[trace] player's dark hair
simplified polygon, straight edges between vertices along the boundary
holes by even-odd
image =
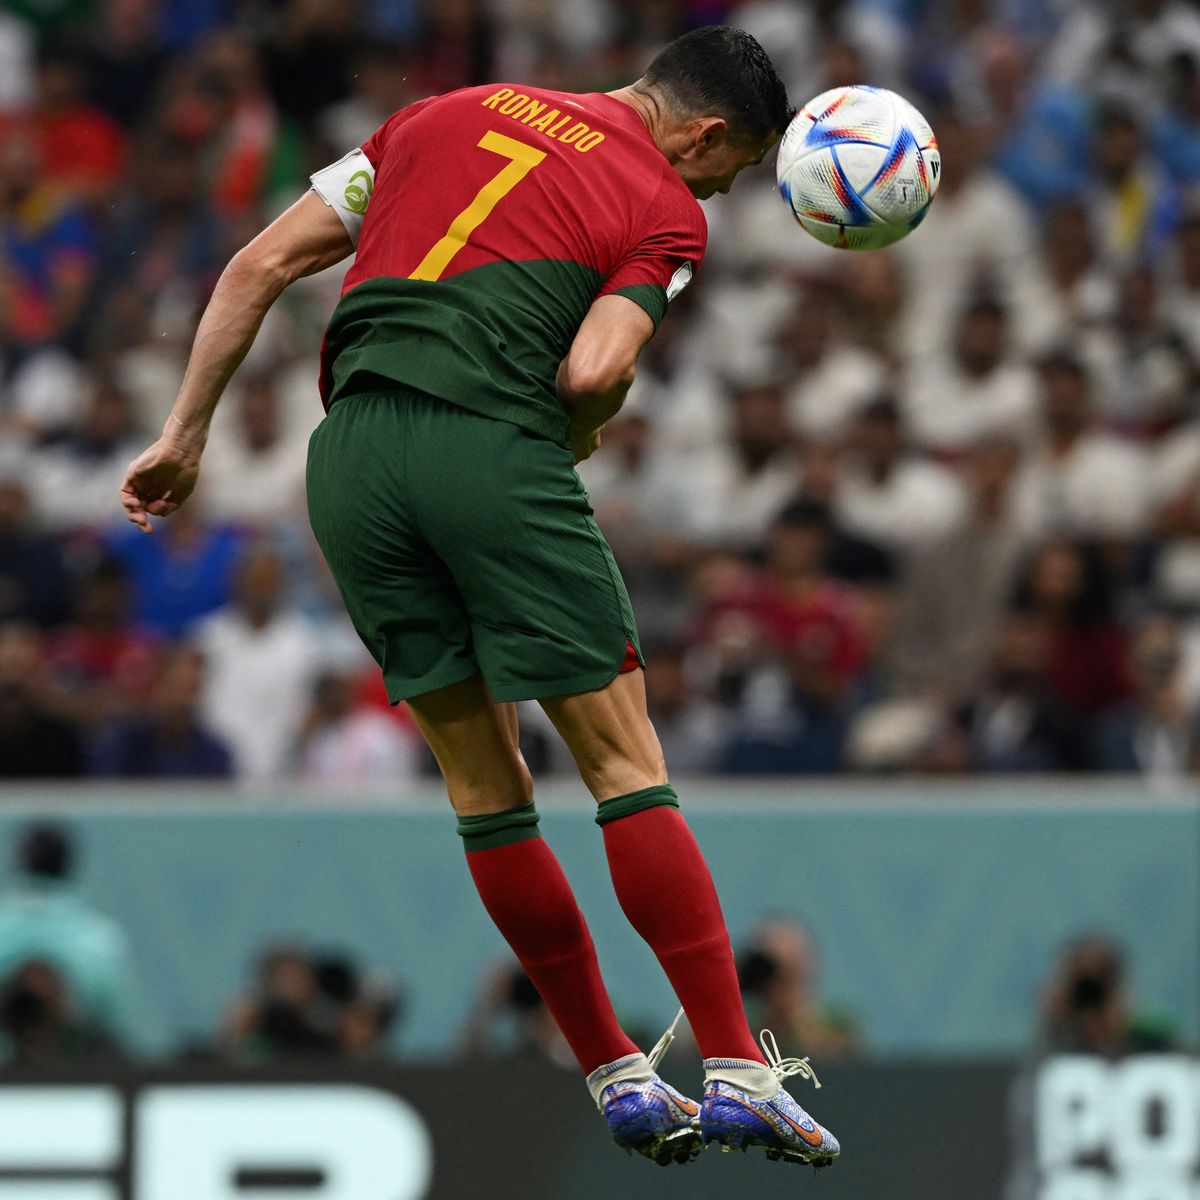
[[[783,133],[795,112],[788,99],[785,87],[764,49],[753,36],[739,29],[716,25],[697,28],[672,41],[656,56],[644,73],[644,83],[659,90],[673,109],[686,114],[722,116],[737,136],[759,142],[773,133]]]
[[[39,825],[28,830],[22,839],[19,848],[19,862],[26,875],[42,878],[61,879],[70,876],[73,863],[73,847],[65,831],[55,825]]]

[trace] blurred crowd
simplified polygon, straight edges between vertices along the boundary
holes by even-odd
[[[16,841],[13,884],[0,895],[0,1069],[34,1070],[58,1063],[103,1064],[138,1055],[138,1020],[145,1018],[134,947],[122,926],[88,904],[79,882],[79,845],[69,829],[40,822],[24,829]],[[218,1029],[198,1030],[170,1051],[182,1060],[257,1065],[296,1060],[389,1061],[403,1045],[404,993],[398,982],[345,949],[280,938],[257,953],[244,989],[229,1000]],[[771,1029],[781,1045],[802,1047],[823,1063],[870,1056],[869,1013],[860,1015],[824,996],[819,948],[814,933],[792,913],[767,915],[737,948],[737,973],[751,1027]],[[1036,1054],[1079,1053],[1108,1057],[1175,1049],[1186,1045],[1168,1019],[1136,1010],[1122,948],[1108,935],[1092,933],[1066,944],[1042,987],[1030,1043]],[[527,1058],[574,1069],[574,1058],[535,988],[515,961],[508,957],[487,968],[454,1051],[465,1060]],[[626,1011],[623,1021],[638,1044],[650,1045],[660,1031],[640,1026],[645,1014]],[[691,1038],[685,1022],[678,1032],[686,1045]]]
[[[942,190],[920,231],[890,251],[856,255],[821,248],[789,222],[767,164],[709,205],[710,257],[649,346],[635,390],[582,475],[629,583],[642,629],[653,715],[675,772],[1132,770],[1169,785],[1197,767],[1200,736],[1200,11],[1178,0],[379,0],[12,0],[0,15],[0,774],[400,780],[427,765],[405,713],[389,711],[306,529],[303,494],[305,438],[320,416],[315,355],[341,280],[337,269],[298,284],[276,306],[220,410],[194,500],[148,539],[122,524],[115,495],[126,464],[156,433],[174,396],[198,314],[229,255],[305,188],[307,175],[363,140],[393,109],[427,94],[500,78],[586,91],[627,83],[666,39],[695,24],[728,20],[761,38],[800,103],[829,86],[866,81],[902,90],[933,122],[944,162]],[[526,714],[530,757],[547,769],[567,765],[535,712]]]

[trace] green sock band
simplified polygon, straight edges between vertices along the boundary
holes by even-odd
[[[464,848],[468,851],[477,851],[493,849],[540,836],[537,826],[540,817],[532,803],[498,813],[458,816],[457,831],[464,841]]]
[[[602,826],[611,822],[657,806],[669,806],[679,809],[679,802],[675,790],[668,784],[654,786],[603,801],[597,808],[596,823]]]

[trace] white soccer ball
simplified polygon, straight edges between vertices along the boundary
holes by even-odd
[[[781,139],[776,161],[779,192],[801,226],[820,241],[841,249],[871,249],[886,246],[903,238],[922,221],[937,191],[942,168],[936,139],[927,121],[907,100],[889,90],[859,85],[832,89],[811,100],[798,112]]]

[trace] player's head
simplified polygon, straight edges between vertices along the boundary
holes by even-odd
[[[728,190],[740,169],[760,161],[788,124],[794,112],[787,98],[786,89],[761,45],[745,31],[723,26],[707,26],[692,31],[671,42],[656,56],[634,88],[658,104],[667,123],[665,151],[682,178],[700,199]]]

